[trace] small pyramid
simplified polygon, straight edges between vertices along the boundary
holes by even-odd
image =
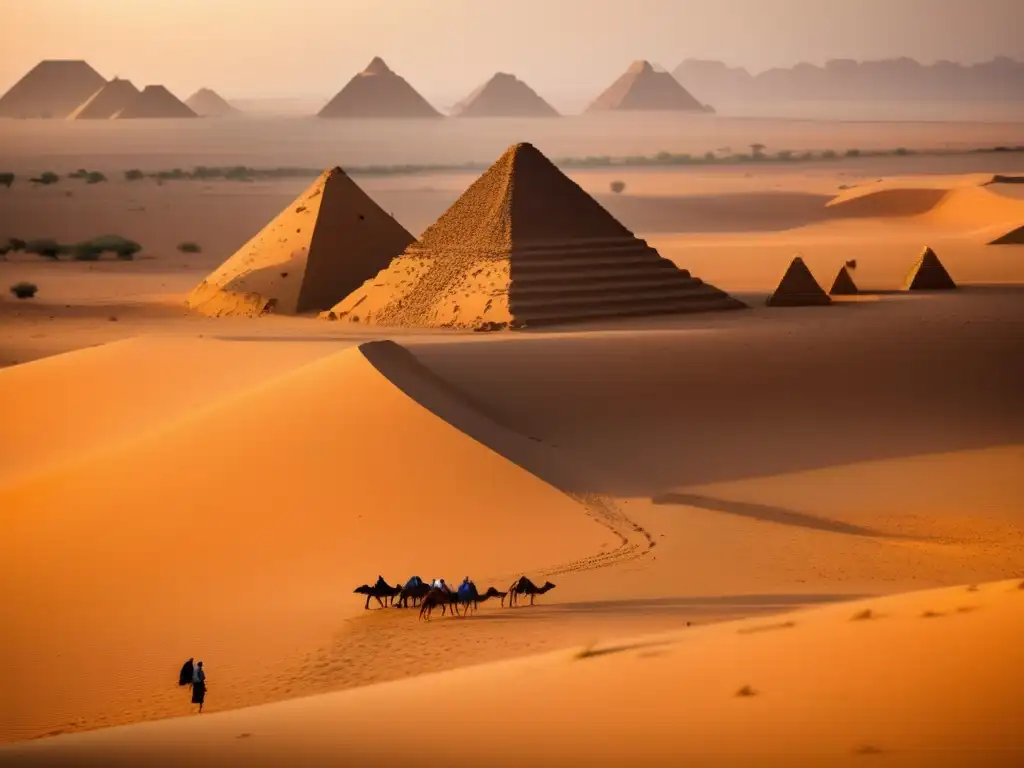
[[[106,81],[86,61],[74,60],[45,60],[36,65],[0,98],[0,117],[19,118],[42,118],[63,119],[103,87]]]
[[[115,77],[95,93],[68,116],[68,120],[101,119],[110,119],[138,97],[140,91],[129,81]]]
[[[238,114],[239,110],[234,107],[214,91],[208,88],[201,88],[185,100],[185,104],[199,116],[208,117],[223,117]]]
[[[327,309],[388,265],[392,259],[415,240],[400,224],[384,211],[339,167],[326,171],[298,198],[192,291],[187,300],[188,307],[212,316],[235,315],[252,317],[268,313],[294,314]]]
[[[374,326],[435,327],[490,330],[634,315],[651,315],[740,308],[745,305],[680,269],[628,230],[529,143],[511,146],[445,213],[381,273],[367,281],[323,316],[328,318]]]
[[[839,270],[829,292],[830,295],[855,295],[859,293],[859,290],[854,282],[846,265],[844,265]]]
[[[1024,244],[1024,226],[1022,226],[1010,231],[989,243],[991,245],[1015,245]]]
[[[365,70],[355,76],[318,113],[319,118],[413,118],[440,117],[440,113],[435,109],[401,77],[392,71],[380,57],[375,57]]]
[[[192,118],[197,117],[196,113],[176,97],[162,85],[148,85],[128,104],[113,116],[116,119],[169,118]]]
[[[773,294],[767,299],[766,305],[776,307],[789,307],[827,305],[831,303],[831,299],[816,281],[801,257],[797,256],[793,260]]]
[[[452,109],[452,115],[463,117],[553,117],[558,116],[558,112],[526,84],[513,75],[499,72]]]
[[[954,281],[939,260],[936,254],[930,247],[926,247],[915,266],[908,276],[904,286],[904,290],[951,290],[957,287]]]
[[[658,71],[647,61],[637,61],[589,106],[586,112],[625,111],[680,111],[703,112],[708,110],[699,102],[668,72]]]

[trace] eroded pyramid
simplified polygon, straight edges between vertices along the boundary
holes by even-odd
[[[70,114],[67,119],[72,120],[97,119],[109,119],[120,112],[138,97],[140,92],[129,80],[115,78],[106,84]]]
[[[339,167],[326,171],[298,198],[192,291],[187,300],[188,307],[212,316],[257,316],[269,313],[296,314],[327,309],[385,267],[415,239],[379,206]]]
[[[620,111],[682,111],[703,112],[707,109],[698,101],[668,72],[658,71],[647,61],[637,61],[587,108],[587,112]]]
[[[844,265],[840,269],[829,291],[829,295],[855,295],[860,292],[853,280],[848,268]]]
[[[63,119],[103,87],[106,81],[86,61],[74,60],[46,60],[39,63],[0,98],[0,117],[21,118],[48,118]]]
[[[148,85],[128,104],[113,116],[115,119],[172,118],[192,118],[197,117],[195,112],[181,101],[162,85]]]
[[[198,115],[205,117],[223,117],[238,114],[239,110],[234,107],[214,91],[208,88],[201,88],[185,100],[185,104]]]
[[[633,315],[648,315],[738,308],[745,305],[683,271],[629,231],[530,144],[517,144],[508,149],[422,236],[384,270],[337,304],[325,317],[361,324],[409,327],[439,327],[484,330]]]
[[[1020,226],[1010,231],[989,243],[991,245],[1015,245],[1024,244],[1024,226]]]
[[[389,68],[380,57],[375,57],[363,72],[358,73],[318,113],[318,117],[331,118],[407,118],[440,117],[440,113],[436,110],[407,82]]]
[[[949,290],[957,288],[956,284],[939,260],[936,254],[930,247],[926,247],[921,256],[908,276],[904,286],[904,290]]]
[[[499,72],[452,109],[452,115],[462,117],[558,117],[558,112],[526,84],[513,75]]]
[[[830,304],[831,300],[815,279],[801,257],[797,256],[792,261],[774,293],[767,299],[766,305],[776,307],[788,307],[826,305]]]

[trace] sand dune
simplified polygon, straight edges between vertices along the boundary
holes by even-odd
[[[217,695],[222,706],[284,697],[267,665],[293,664],[301,654],[329,640],[341,617],[363,612],[351,589],[382,572],[391,581],[412,575],[505,574],[576,561],[614,547],[622,539],[590,518],[584,507],[470,439],[412,401],[374,367],[403,352],[392,346],[371,345],[339,352],[264,382],[108,449],[0,489],[5,531],[0,547],[2,612],[14,629],[0,638],[0,652],[15,671],[7,677],[18,706],[0,725],[0,741],[180,712],[180,697],[168,687],[168,661],[196,653],[217,660],[224,678]],[[421,391],[431,383],[409,381],[410,367],[401,386]]]
[[[212,763],[335,765],[339,755],[358,765],[454,766],[658,765],[731,766],[745,762],[774,766],[859,764],[865,760],[896,766],[1014,766],[1024,759],[1024,738],[1019,727],[1024,671],[1019,663],[1019,637],[1024,631],[1024,590],[1019,579],[874,599],[752,621],[604,643],[531,658],[200,718],[184,718],[53,739],[0,750],[0,765],[138,765],[171,766]],[[396,738],[395,722],[405,712],[425,713],[418,733]]]

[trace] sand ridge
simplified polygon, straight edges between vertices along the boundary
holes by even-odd
[[[289,314],[326,310],[386,266],[415,239],[408,232],[365,193],[340,167],[326,171],[293,202],[192,291],[187,300],[188,306],[205,314],[257,316],[271,312]]]
[[[406,80],[391,70],[380,57],[374,57],[366,69],[354,76],[317,114],[322,118],[420,118],[441,116]]]
[[[115,77],[100,89],[70,114],[67,119],[71,120],[92,119],[109,119],[123,110],[140,95],[138,89],[128,80]]]
[[[140,93],[120,110],[113,115],[113,119],[140,119],[191,118],[198,117],[194,111],[175,96],[165,87],[161,85],[147,85]]]
[[[647,61],[636,61],[587,108],[587,112],[624,111],[681,111],[704,112],[708,110],[699,102],[668,72],[658,71]]]
[[[635,236],[530,144],[512,145],[424,234],[387,268],[325,314],[327,318],[372,325],[458,328],[484,330],[607,317],[739,308],[741,303],[679,269]]]
[[[559,113],[524,82],[511,74],[499,72],[469,95],[452,109],[452,116],[469,117],[556,117]]]
[[[84,101],[103,87],[106,81],[87,62],[80,60],[44,60],[35,66],[0,98],[0,117],[25,118],[64,118]]]

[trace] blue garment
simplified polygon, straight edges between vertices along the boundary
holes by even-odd
[[[422,579],[418,576],[414,576],[406,583],[405,588],[408,589],[419,587],[423,585]]]

